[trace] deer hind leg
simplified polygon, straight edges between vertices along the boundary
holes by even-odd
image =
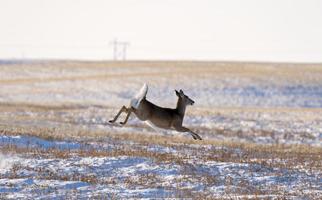
[[[196,139],[202,140],[202,138],[196,133],[185,127],[181,126],[179,127],[175,127],[176,130],[180,132],[188,132],[192,135],[193,139],[198,140]]]
[[[124,122],[120,122],[121,125],[125,125],[127,122],[132,111],[132,109],[130,108],[126,110],[127,114],[126,118],[125,118]]]
[[[109,121],[110,123],[114,123],[118,118],[122,112],[127,112],[128,109],[124,106],[122,106],[122,107],[114,118],[114,119]]]

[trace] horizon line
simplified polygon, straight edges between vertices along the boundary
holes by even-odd
[[[124,60],[102,59],[96,59],[64,58],[0,58],[0,65],[2,61],[3,62],[8,62],[17,61],[24,62],[22,61],[29,62],[62,62],[66,61],[71,62],[125,62],[177,62],[196,62],[223,63],[241,63],[262,64],[305,64],[322,65],[322,61],[320,62],[314,62],[292,61],[276,61],[254,60],[241,60],[235,59],[237,60],[231,59],[128,59]]]

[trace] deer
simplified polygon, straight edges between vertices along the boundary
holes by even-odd
[[[175,92],[178,98],[177,104],[176,108],[165,108],[154,104],[146,99],[146,96],[148,91],[148,87],[146,82],[141,89],[136,95],[135,97],[131,99],[130,104],[127,108],[124,104],[119,111],[113,119],[108,122],[115,123],[118,118],[123,112],[127,113],[125,120],[119,124],[125,125],[130,117],[131,113],[134,113],[139,120],[146,122],[150,125],[163,129],[170,130],[175,130],[179,132],[186,132],[190,133],[195,140],[203,140],[199,135],[188,128],[183,126],[183,121],[185,114],[186,108],[189,104],[192,106],[195,102],[190,98],[180,89],[179,91],[175,90]]]

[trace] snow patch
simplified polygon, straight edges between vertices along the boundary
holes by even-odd
[[[0,171],[5,170],[3,171],[10,169],[13,164],[17,161],[17,157],[15,155],[7,154],[0,153]]]
[[[20,147],[37,147],[49,149],[50,148],[69,149],[79,149],[81,146],[81,144],[75,142],[59,141],[52,141],[41,139],[36,137],[24,136],[12,136],[0,135],[0,144],[12,144],[16,145]]]

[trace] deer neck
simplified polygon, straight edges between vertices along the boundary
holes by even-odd
[[[176,109],[181,116],[183,117],[185,113],[186,107],[185,103],[184,102],[180,97],[178,100]]]

